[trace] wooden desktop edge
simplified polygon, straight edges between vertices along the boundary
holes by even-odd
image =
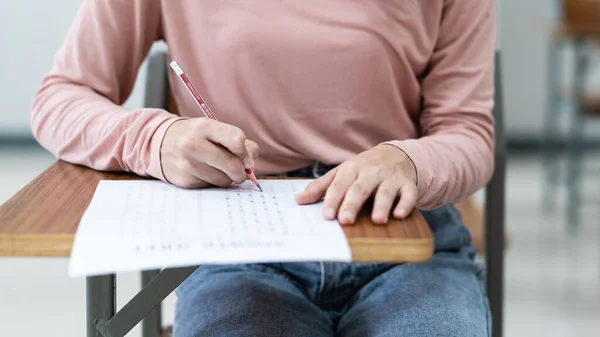
[[[399,262],[403,261],[414,262],[427,261],[433,254],[433,237],[420,212],[416,211],[410,216],[420,229],[427,231],[425,237],[405,238],[384,237],[380,238],[372,237],[347,237],[353,256],[353,260],[357,262]],[[0,233],[0,256],[45,257],[69,257],[75,233]],[[52,169],[56,170],[56,165],[66,165],[60,161],[55,163],[28,184],[16,194],[9,201],[17,196],[23,197],[21,194],[26,192],[39,180]],[[109,180],[113,174],[120,175],[119,173],[112,173],[98,172],[98,174],[105,175]],[[0,211],[5,210],[1,205]]]
[[[429,260],[433,253],[432,239],[390,239],[356,238],[348,238],[353,257],[353,261],[358,262],[395,262],[404,261],[417,262]],[[74,234],[46,234],[42,235],[32,234],[0,234],[0,256],[23,257],[69,257],[74,238]],[[393,253],[400,244],[402,247],[402,251],[397,253]]]

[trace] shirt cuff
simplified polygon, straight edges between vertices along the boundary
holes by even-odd
[[[417,204],[417,208],[424,203],[423,197],[431,184],[432,175],[430,171],[430,164],[423,147],[418,141],[417,139],[410,139],[406,140],[397,140],[384,142],[384,144],[395,146],[406,154],[412,162],[416,170],[417,182],[417,191],[418,195]]]
[[[152,137],[150,147],[150,160],[148,168],[148,174],[153,177],[159,179],[163,181],[168,182],[164,174],[162,166],[161,157],[161,148],[165,134],[171,125],[176,122],[188,118],[182,117],[171,117],[163,122],[156,130]]]

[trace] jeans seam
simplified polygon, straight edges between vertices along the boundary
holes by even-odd
[[[484,285],[484,280],[482,276],[483,272],[485,271],[481,271],[474,277],[476,277],[478,285],[479,291],[481,294],[482,302],[485,312],[486,319],[487,337],[491,337],[491,325],[492,319],[491,321],[489,302],[487,292]]]
[[[321,302],[322,296],[324,290],[325,284],[325,267],[323,262],[319,262],[321,271],[320,272],[321,276],[320,277],[320,283],[317,292],[316,297],[316,301],[320,306]]]

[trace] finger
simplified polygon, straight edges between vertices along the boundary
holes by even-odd
[[[258,159],[259,153],[259,148],[258,144],[252,141],[248,140],[246,140],[245,145],[246,143],[246,148],[249,155],[250,161],[249,165],[252,170],[254,170],[255,166],[255,161],[257,157]]]
[[[202,144],[199,148],[198,151],[200,157],[198,161],[206,164],[224,173],[232,181],[238,184],[243,183],[247,177],[241,160],[226,149],[221,146],[207,142]]]
[[[224,187],[231,185],[232,181],[226,174],[204,163],[197,162],[193,159],[181,159],[177,164],[180,173],[176,178],[177,182],[176,185],[185,188],[200,188],[209,185]]]
[[[307,204],[312,204],[317,202],[321,200],[324,196],[327,190],[334,178],[336,173],[336,168],[331,170],[321,177],[308,184],[304,191],[297,194],[295,197],[297,203],[302,205]]]
[[[323,215],[326,219],[331,220],[335,219],[340,205],[348,189],[356,179],[358,174],[358,170],[355,163],[347,163],[340,167],[341,168],[337,171],[333,180],[325,193]]]
[[[257,159],[259,156],[259,146],[257,143],[250,140],[246,140],[246,147],[248,152],[250,156],[253,160]]]
[[[373,222],[377,224],[385,224],[389,220],[389,216],[391,212],[394,202],[396,199],[402,186],[401,181],[392,179],[390,179],[382,182],[378,188],[375,196],[373,210],[371,217]]]
[[[214,186],[223,187],[228,187],[233,183],[232,179],[223,172],[217,169],[206,164],[201,164],[198,171],[198,176],[209,184]]]
[[[338,218],[341,224],[351,224],[355,222],[358,213],[366,201],[377,188],[381,181],[379,177],[375,175],[365,173],[361,173],[348,189],[341,204]]]
[[[187,189],[193,189],[202,188],[208,186],[209,184],[203,180],[202,180],[186,171],[179,169],[169,177],[168,182],[176,186]]]
[[[400,191],[400,200],[395,208],[393,213],[394,217],[399,219],[403,219],[411,212],[415,205],[418,197],[417,192],[417,188],[413,184],[407,183],[401,187]]]
[[[235,156],[239,158],[243,163],[244,168],[251,169],[253,165],[253,161],[246,146],[246,136],[244,132],[237,127],[223,123],[217,123],[215,124],[210,124],[206,134],[207,139],[224,147]]]

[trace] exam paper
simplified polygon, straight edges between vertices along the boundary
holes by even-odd
[[[83,216],[77,231],[72,251],[69,269],[70,276],[88,276],[130,271],[209,264],[317,261],[351,262],[351,252],[343,231],[337,222],[324,220],[321,214],[322,204],[299,206],[293,196],[305,188],[310,180],[260,180],[264,192],[260,192],[250,181],[227,188],[212,188],[196,190],[182,189],[161,181],[141,181],[100,181],[90,205]]]

